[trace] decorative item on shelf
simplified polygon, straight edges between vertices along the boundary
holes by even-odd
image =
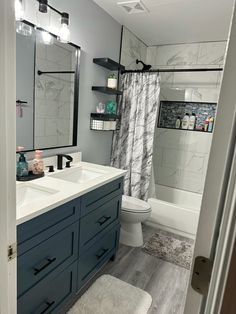
[[[100,102],[96,107],[96,113],[105,113],[105,109],[106,105]]]
[[[36,150],[35,153],[35,158],[32,163],[31,169],[33,174],[36,175],[43,174],[44,172],[44,163],[41,157],[42,151],[38,150]]]
[[[107,87],[114,89],[117,89],[117,78],[115,74],[113,74],[115,73],[111,74],[108,76]]]
[[[114,101],[108,101],[106,104],[106,106],[105,113],[110,114],[116,114],[117,110],[117,103]]]
[[[91,113],[91,117],[90,126],[91,130],[108,131],[113,131],[117,130],[119,122],[119,116],[114,114],[107,114],[95,113]]]
[[[205,121],[204,126],[204,131],[207,132],[208,131],[209,119],[208,117]]]

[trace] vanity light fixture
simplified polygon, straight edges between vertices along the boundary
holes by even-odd
[[[59,36],[58,38],[61,42],[66,43],[69,41],[70,34],[69,25],[69,14],[65,12],[61,12],[55,8],[48,4],[48,0],[37,0],[39,3],[39,12],[42,13],[48,13],[48,8],[55,12],[61,16],[61,26],[59,30],[58,29]]]
[[[15,0],[15,17],[16,21],[21,21],[23,19],[24,13],[24,4],[23,0]]]

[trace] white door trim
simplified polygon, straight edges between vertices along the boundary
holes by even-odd
[[[15,126],[15,114],[16,110],[15,103],[16,99],[15,92],[15,34],[14,11],[14,0],[1,0],[0,3],[0,88],[0,314],[16,314],[16,259],[8,262],[7,250],[9,244],[16,242],[16,203],[15,160],[15,139],[16,135]]]
[[[223,211],[225,205],[228,183],[235,143],[233,142],[234,138],[234,128],[236,109],[236,90],[235,86],[236,70],[236,64],[235,60],[236,50],[236,12],[234,8],[232,19],[231,30],[227,50],[227,54],[219,100],[215,125],[207,173],[198,228],[194,253],[194,259],[198,256],[204,256],[208,258],[214,259],[215,249],[217,239]],[[191,287],[191,279],[190,279],[185,309],[185,314],[196,313],[204,313],[205,299]],[[193,265],[191,271],[193,271]]]

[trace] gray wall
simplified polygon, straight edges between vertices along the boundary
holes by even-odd
[[[117,61],[119,60],[120,41],[121,31],[121,26],[111,17],[100,8],[92,1],[84,0],[72,0],[68,1],[60,0],[55,0],[50,2],[60,10],[68,12],[70,15],[71,41],[81,46],[82,50],[81,56],[80,79],[79,115],[78,146],[83,155],[83,160],[103,164],[108,164],[110,159],[110,155],[112,136],[112,132],[90,131],[90,113],[95,111],[95,105],[99,102],[110,98],[105,95],[90,91],[92,85],[102,85],[106,84],[106,79],[108,71],[94,64],[92,60],[95,57],[109,57]]]
[[[107,97],[91,91],[91,85],[102,85],[106,83],[106,77],[110,72],[96,65],[92,61],[94,57],[109,57],[117,61],[119,60],[121,25],[118,23],[109,15],[99,7],[91,0],[72,0],[68,1],[62,0],[51,0],[50,4],[56,7],[58,10],[68,12],[70,16],[71,41],[82,47],[80,77],[79,117],[78,144],[78,148],[45,151],[44,156],[54,155],[58,152],[64,152],[81,151],[83,155],[83,160],[101,164],[109,164],[112,136],[112,132],[99,132],[90,130],[90,113],[95,111],[96,103],[115,98]],[[25,19],[37,24],[37,19],[36,12],[37,6],[33,0],[26,0],[26,15]],[[53,21],[52,24],[56,25],[59,21],[58,16],[52,13],[51,17]],[[30,153],[27,158],[31,158]]]

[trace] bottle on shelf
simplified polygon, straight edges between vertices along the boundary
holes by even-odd
[[[42,159],[41,160],[41,155],[42,151],[38,150],[36,150],[35,153],[35,159],[34,159],[31,167],[33,174],[37,175],[45,173],[44,172],[44,163]]]
[[[188,128],[190,130],[194,130],[195,128],[196,121],[196,117],[195,113],[192,113],[192,114],[189,119],[189,123]]]
[[[189,123],[189,118],[190,120],[189,115],[190,114],[186,113],[182,120],[181,128],[184,129],[188,129]]]
[[[215,118],[211,117],[209,118],[208,131],[208,132],[212,132],[213,131],[213,127],[214,119]]]
[[[18,161],[17,164],[17,168],[16,166],[17,170],[16,168],[17,176],[18,178],[27,177],[28,175],[28,164],[25,157],[24,152],[23,153],[24,148],[23,146],[19,146],[18,148],[18,152],[20,156]]]
[[[178,129],[180,128],[181,124],[181,120],[180,116],[178,116],[175,123],[175,128]]]

